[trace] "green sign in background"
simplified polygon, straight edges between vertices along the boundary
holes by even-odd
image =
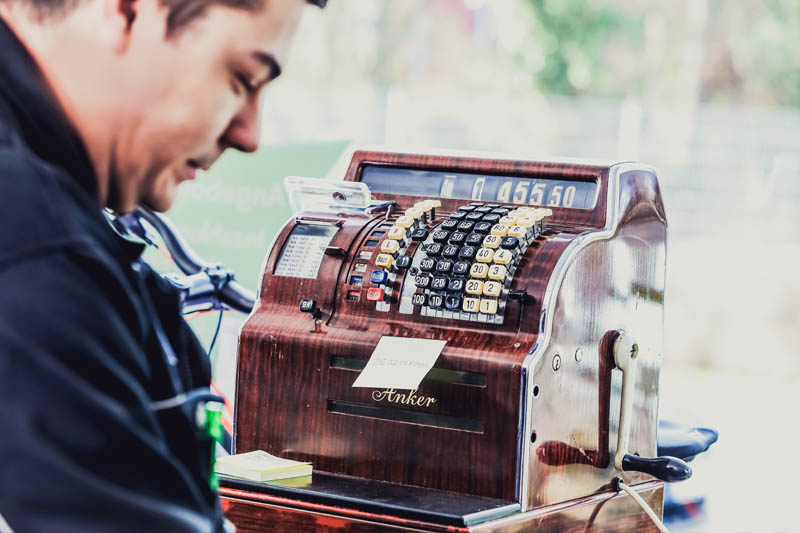
[[[223,264],[234,272],[238,281],[251,290],[256,291],[264,258],[275,235],[292,214],[282,181],[287,176],[324,177],[350,143],[346,141],[334,141],[298,144],[264,145],[255,155],[228,151],[210,171],[199,176],[197,180],[181,185],[175,205],[166,215],[174,222],[193,249],[205,260]],[[217,323],[216,314],[208,314],[190,322],[207,348]],[[176,272],[177,268],[156,252],[149,250],[146,259],[161,272]]]

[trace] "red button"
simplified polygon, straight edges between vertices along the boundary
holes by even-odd
[[[384,289],[380,288],[370,288],[367,292],[367,299],[371,301],[384,301]]]

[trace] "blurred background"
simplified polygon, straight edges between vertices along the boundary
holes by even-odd
[[[778,445],[800,441],[795,409],[800,393],[800,277],[795,275],[800,257],[800,3],[796,0],[628,0],[332,0],[324,11],[308,8],[284,75],[267,92],[263,106],[263,150],[254,156],[228,155],[202,179],[186,185],[172,216],[198,251],[235,269],[240,280],[255,290],[262,261],[276,232],[291,213],[281,184],[284,175],[342,178],[351,149],[374,144],[416,149],[449,148],[516,153],[528,158],[559,156],[643,161],[657,168],[669,224],[664,363],[661,381],[661,417],[719,429],[720,442],[693,463],[695,478],[674,488],[688,497],[698,493],[707,497],[705,517],[674,528],[683,531],[800,531],[789,482],[799,471],[791,455]],[[214,353],[216,382],[232,397],[237,336],[243,318],[227,314]],[[206,342],[213,336],[217,316],[204,316],[193,322]]]

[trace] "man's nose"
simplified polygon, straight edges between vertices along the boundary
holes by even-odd
[[[222,149],[231,148],[245,152],[250,153],[254,152],[258,149],[260,136],[259,117],[259,103],[257,98],[251,98],[241,110],[234,117],[225,132],[220,139],[220,144]]]

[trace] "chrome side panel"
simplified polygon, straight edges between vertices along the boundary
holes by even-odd
[[[607,222],[604,230],[587,232],[571,243],[557,263],[545,294],[539,339],[522,365],[527,376],[521,449],[520,501],[523,511],[572,499],[602,490],[618,474],[630,485],[652,479],[644,474],[616,472],[613,465],[619,418],[621,376],[618,370],[611,371],[609,413],[601,413],[600,382],[600,344],[607,332],[622,329],[632,334],[640,344],[639,376],[636,385],[630,451],[645,457],[655,457],[658,408],[658,381],[661,363],[666,250],[666,221],[654,169],[642,165],[625,163],[610,168]],[[601,414],[610,417],[607,450],[598,450],[603,422]]]

